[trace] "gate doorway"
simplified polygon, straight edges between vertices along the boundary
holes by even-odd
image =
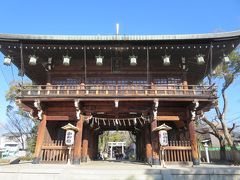
[[[98,145],[98,154],[97,159],[100,160],[120,161],[127,160],[134,161],[137,159],[136,150],[136,137],[132,132],[128,131],[104,131],[100,136],[99,134]]]

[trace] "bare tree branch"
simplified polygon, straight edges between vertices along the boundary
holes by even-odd
[[[234,122],[233,125],[231,129],[229,131],[230,134],[236,127],[236,124]]]
[[[27,116],[23,116],[22,112],[16,111],[12,108],[7,110],[7,114],[8,120],[4,126],[3,126],[15,139],[21,143],[23,149],[25,149],[25,139],[22,137],[24,136],[28,136],[30,133],[31,135],[32,128],[33,128],[35,124],[32,120],[33,119],[28,118]]]

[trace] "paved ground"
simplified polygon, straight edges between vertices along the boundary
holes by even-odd
[[[223,165],[202,164],[202,165],[196,167],[186,166],[172,165],[168,165],[167,168],[163,168],[160,166],[154,166],[152,167],[143,163],[135,162],[121,161],[123,162],[109,161],[92,161],[94,162],[83,163],[80,165],[52,164],[38,164],[24,163],[12,165],[0,165],[0,179],[7,180],[15,179],[20,180],[26,180],[30,179],[39,180],[45,180],[49,179],[53,180],[64,179],[90,179],[98,179],[103,180],[107,179],[126,180],[136,179],[153,180],[186,180],[190,179],[199,180],[240,180],[240,167],[235,167]]]

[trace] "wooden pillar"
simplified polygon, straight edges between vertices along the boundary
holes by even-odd
[[[92,144],[91,135],[91,131],[89,131],[89,135],[88,146],[88,156],[91,161],[92,159],[92,151],[91,153],[92,149],[91,144]]]
[[[195,127],[195,121],[191,119],[190,112],[189,110],[187,113],[187,115],[189,124],[188,125],[189,133],[190,137],[190,141],[192,152],[192,157],[193,165],[198,165],[200,164],[199,159],[198,145],[196,136]]]
[[[184,71],[183,76],[183,89],[188,89],[188,85],[186,73]]]
[[[151,134],[152,150],[152,164],[155,165],[160,165],[159,154],[160,147],[159,146],[159,142],[158,133],[157,131],[153,131],[157,126],[157,120],[153,120],[151,123]]]
[[[94,131],[93,138],[93,159],[97,159],[98,149],[98,134],[95,132]]]
[[[143,134],[141,131],[139,139],[139,160],[142,161],[143,153],[143,139],[142,138]]]
[[[150,128],[149,124],[146,124],[144,128],[145,134],[144,132],[145,138],[145,144],[146,148],[145,146],[146,152],[145,151],[146,156],[145,154],[146,158],[146,162],[149,164],[152,164],[152,150],[151,139],[150,132]]]
[[[77,133],[76,131],[75,140],[74,146],[73,157],[74,155],[73,160],[73,164],[80,164],[81,157],[81,153],[82,139],[83,122],[83,117],[84,116],[80,115],[80,119],[77,121],[76,126],[79,130]]]
[[[137,133],[136,136],[136,160],[137,160],[141,159],[139,157],[140,154],[139,151],[139,142],[140,138],[139,137],[139,133]]]
[[[95,156],[94,154],[95,159],[98,159],[98,142],[99,134],[97,133],[96,132],[94,137],[95,137],[94,143],[95,141]]]
[[[97,151],[96,147],[97,143],[96,140],[97,136],[95,131],[93,129],[92,132],[91,137],[92,135],[91,139],[92,137],[91,141],[92,139],[91,146],[91,152],[92,154],[91,153],[92,159],[92,160],[96,160],[97,155]]]
[[[35,150],[33,162],[33,164],[38,164],[40,162],[41,150],[44,140],[45,136],[46,126],[46,115],[43,115],[43,117],[38,127],[37,138]]]
[[[47,71],[47,84],[51,84],[51,75],[49,71]]]
[[[89,139],[89,124],[85,123],[87,124],[84,124],[83,131],[83,138],[82,153],[82,162],[87,162],[88,154],[88,145],[89,141],[88,143]]]
[[[90,159],[93,160],[93,155],[94,151],[93,153],[94,145],[93,147],[94,143],[94,130],[92,129],[90,129],[89,134],[89,140],[88,144],[89,148],[88,153]]]
[[[146,158],[146,153],[145,155],[146,149],[145,143],[146,144],[145,138],[145,134],[144,127],[142,127],[142,132],[141,130],[142,134],[141,132],[142,140],[142,149],[141,153],[142,155],[142,159],[140,159],[144,162]]]

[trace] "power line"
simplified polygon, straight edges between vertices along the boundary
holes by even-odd
[[[232,120],[228,120],[228,122],[240,117],[239,114],[240,112],[236,113],[234,114],[236,115],[232,114],[233,116],[230,117],[232,118],[227,118]]]
[[[240,120],[240,116],[238,117],[237,117],[227,122],[229,123],[237,121],[239,118]]]
[[[6,77],[2,69],[1,64],[0,66],[1,72],[4,80],[7,85],[9,85]]]

